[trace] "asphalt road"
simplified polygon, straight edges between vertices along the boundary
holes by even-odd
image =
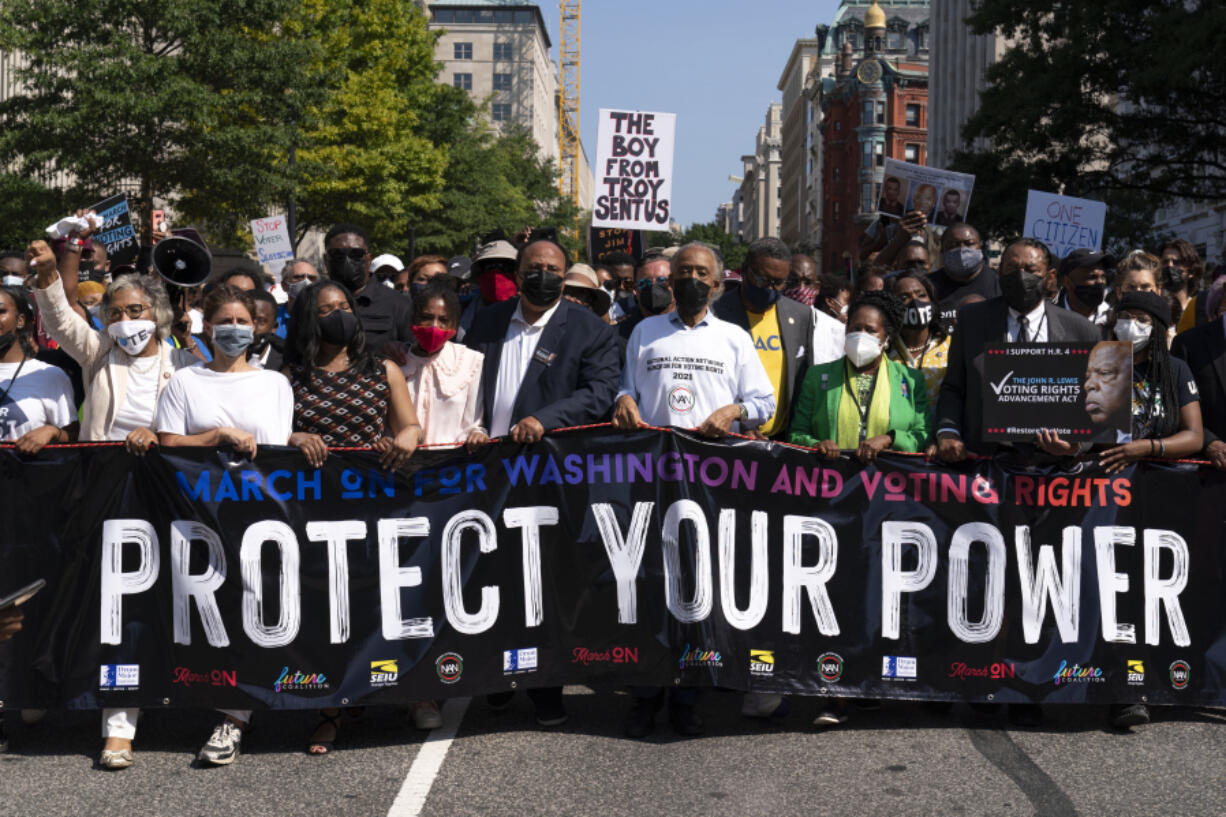
[[[1014,730],[1002,716],[982,715],[961,705],[942,715],[909,703],[888,703],[877,713],[856,713],[846,726],[819,732],[810,727],[818,702],[794,698],[792,714],[777,722],[750,722],[739,716],[739,695],[708,693],[701,704],[709,730],[703,739],[677,740],[662,716],[655,736],[641,743],[621,737],[621,719],[630,701],[623,693],[567,688],[570,723],[556,730],[537,727],[523,695],[506,712],[493,713],[479,699],[471,702],[444,757],[439,733],[420,733],[395,709],[371,709],[344,724],[342,743],[329,758],[309,758],[302,750],[315,719],[312,713],[258,713],[239,760],[230,768],[198,769],[193,757],[216,720],[211,712],[154,712],[141,721],[136,765],[120,773],[97,770],[98,714],[53,711],[38,726],[24,726],[9,712],[10,752],[0,756],[0,815],[7,817],[193,815],[409,815],[401,790],[412,767],[425,798],[420,814],[442,817],[462,815],[803,815],[841,814],[946,815],[1226,814],[1226,711],[1163,708],[1152,724],[1124,734],[1107,727],[1104,707],[1049,708],[1043,727]],[[423,761],[414,766],[430,735],[439,773],[419,778]]]

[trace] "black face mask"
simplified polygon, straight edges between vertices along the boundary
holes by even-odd
[[[1163,289],[1174,292],[1178,292],[1184,290],[1186,284],[1181,270],[1177,266],[1169,265],[1163,267],[1162,271]]]
[[[673,290],[677,311],[684,316],[691,317],[697,315],[707,306],[710,292],[710,286],[696,278],[688,277],[679,279],[673,286]]]
[[[933,306],[931,302],[926,300],[916,300],[911,302],[908,306],[905,313],[903,322],[904,326],[911,328],[920,328],[927,327],[931,324],[933,313]]]
[[[673,295],[671,290],[666,284],[653,282],[649,279],[643,279],[638,286],[639,297],[638,301],[641,311],[647,315],[655,315],[663,313],[673,301]]]
[[[10,332],[0,335],[0,357],[4,356],[10,349],[16,340],[17,336],[16,331],[10,331]]]
[[[524,273],[520,293],[529,303],[538,308],[551,306],[561,296],[564,284],[563,277],[544,270],[531,270]]]
[[[334,248],[327,251],[327,265],[332,279],[347,288],[351,293],[355,293],[364,286],[366,277],[366,267],[364,258],[352,258],[347,249]]]
[[[1104,301],[1106,294],[1106,285],[1096,284],[1077,285],[1072,289],[1079,302],[1092,309],[1096,308]]]
[[[1042,277],[1019,269],[1000,277],[1000,282],[1003,294],[1008,306],[1023,314],[1033,311],[1039,304],[1043,297],[1043,281]]]
[[[330,345],[347,347],[354,339],[360,326],[358,319],[352,312],[336,309],[318,320],[321,339]]]

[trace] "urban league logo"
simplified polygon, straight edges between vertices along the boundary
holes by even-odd
[[[682,386],[676,386],[670,390],[668,397],[668,404],[670,409],[675,412],[684,413],[691,411],[693,409],[695,401],[692,393],[689,388]]]
[[[883,656],[882,667],[882,680],[902,680],[913,681],[917,679],[917,661],[916,657],[896,656]]]
[[[504,675],[525,673],[535,671],[538,666],[538,649],[534,647],[503,651],[503,669]]]
[[[1082,666],[1075,662],[1070,668],[1066,659],[1062,661],[1060,667],[1053,676],[1054,683],[1057,687],[1063,683],[1098,683],[1105,682],[1105,675],[1101,668],[1090,666]]]
[[[100,672],[99,689],[104,690],[124,690],[131,691],[139,688],[139,681],[140,669],[139,665],[100,665]]]
[[[370,687],[385,687],[398,685],[398,660],[377,660],[370,662]]]
[[[439,656],[435,663],[437,676],[444,684],[454,684],[460,680],[463,672],[463,657],[456,652],[448,652]]]
[[[844,662],[841,656],[836,653],[830,652],[825,652],[817,658],[817,664],[820,676],[822,680],[828,683],[836,683],[841,679],[844,669]]]
[[[1144,662],[1141,660],[1127,660],[1127,684],[1131,686],[1140,686],[1144,685],[1144,679],[1145,675]]]
[[[679,668],[683,670],[687,668],[698,667],[723,667],[722,657],[719,651],[693,648],[688,643],[679,662]]]
[[[774,652],[770,650],[750,649],[750,674],[760,676],[768,676],[773,675],[775,667],[775,659]]]
[[[1188,687],[1190,680],[1190,665],[1185,661],[1181,660],[1177,660],[1169,666],[1169,677],[1172,687],[1177,690],[1183,690]]]
[[[295,691],[326,690],[330,688],[326,675],[322,673],[304,673],[300,671],[290,673],[286,665],[274,685],[274,691],[278,693],[284,691]]]

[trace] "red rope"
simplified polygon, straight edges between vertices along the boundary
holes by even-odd
[[[51,444],[45,448],[65,449],[115,447],[124,445],[124,442],[77,442],[79,443]],[[573,431],[579,431],[614,427],[611,422],[598,423],[558,428],[546,431],[547,435]],[[1194,459],[1142,458],[1142,462],[1176,463],[1203,466],[1213,466],[1211,461]],[[817,452],[819,448],[772,440],[773,444],[800,451]],[[464,446],[463,440],[453,443],[419,444],[417,448],[425,449],[442,448],[454,448]],[[327,448],[331,451],[346,452],[351,451],[360,452],[373,451],[373,447],[340,446]],[[667,433],[672,433],[680,429],[671,427],[660,427],[642,424],[638,430],[650,430]],[[725,436],[752,441],[763,441],[759,438],[729,431]],[[909,452],[889,451],[891,455],[926,458],[926,454]],[[967,459],[980,461],[991,460],[990,456],[979,455],[968,452]],[[489,438],[489,444],[493,444],[508,438],[504,437]],[[12,448],[16,445],[10,442],[0,443],[0,448]],[[854,448],[840,451],[849,455],[854,453]],[[679,430],[697,432],[698,428],[687,428]]]

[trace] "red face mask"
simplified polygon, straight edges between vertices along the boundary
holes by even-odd
[[[427,354],[433,354],[443,347],[446,342],[456,335],[456,329],[446,329],[430,326],[413,326],[411,329],[418,343]]]
[[[498,270],[489,270],[482,273],[478,278],[478,283],[483,299],[486,303],[498,303],[509,299],[517,294],[517,286],[514,278]]]

